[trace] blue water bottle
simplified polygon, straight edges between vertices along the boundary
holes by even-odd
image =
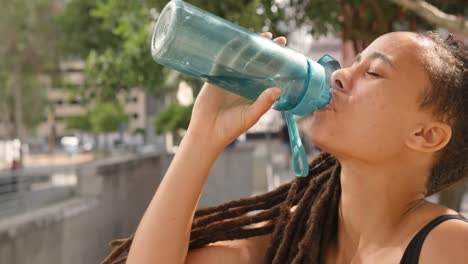
[[[285,113],[290,139],[294,170],[297,176],[308,176],[307,157],[303,147],[293,115],[306,115],[326,105],[331,100],[330,85],[330,77],[332,72],[340,68],[339,63],[328,55],[323,56],[320,60],[316,62],[293,50],[282,46],[271,40],[180,0],[173,0],[168,3],[161,12],[154,30],[151,46],[152,56],[156,62],[191,76],[216,85],[246,98],[254,100],[266,89],[272,87],[278,87],[282,90],[281,95],[274,104],[273,108]]]

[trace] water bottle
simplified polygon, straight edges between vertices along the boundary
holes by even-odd
[[[256,100],[265,89],[272,87],[278,87],[282,90],[281,95],[273,105],[273,109],[283,111],[286,118],[290,139],[294,170],[297,176],[308,176],[307,157],[303,147],[293,115],[306,115],[328,104],[331,98],[330,87],[330,77],[332,72],[340,68],[339,63],[328,55],[323,56],[320,60],[316,62],[293,50],[282,46],[271,40],[198,8],[181,0],[173,0],[166,5],[160,14],[154,30],[151,46],[151,53],[156,62],[191,76],[216,85],[251,100]]]

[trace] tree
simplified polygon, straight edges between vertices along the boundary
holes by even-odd
[[[65,57],[80,58],[85,59],[88,55],[90,51],[94,50],[98,52],[102,52],[108,48],[118,45],[119,38],[111,31],[104,28],[101,19],[91,14],[92,10],[95,9],[99,1],[93,0],[77,0],[73,1],[67,1],[64,9],[57,19],[61,33],[59,38],[60,42],[60,46],[65,56]]]
[[[384,0],[344,0],[338,1],[316,0],[293,0],[292,5],[297,12],[295,14],[295,20],[300,25],[304,24],[311,25],[310,32],[316,36],[331,34],[341,35],[343,41],[352,41],[355,52],[360,52],[376,38],[379,36],[392,31],[401,30],[425,30],[432,29],[436,26],[445,26],[441,24],[434,25],[425,19],[417,15],[410,9],[404,8],[390,1]],[[433,0],[432,3],[437,6],[443,11],[450,12],[457,16],[463,16],[467,11],[467,7],[464,0],[453,0],[447,1],[437,0]],[[403,1],[406,2],[424,2],[422,1]]]
[[[70,117],[65,120],[67,128],[70,129],[86,132],[101,133],[106,133],[118,131],[120,128],[122,123],[126,122],[128,119],[121,106],[118,102],[114,101],[110,101],[106,102],[99,102],[90,110],[86,114],[75,116]]]
[[[116,91],[133,87],[143,87],[157,94],[165,93],[174,89],[179,80],[186,77],[154,63],[149,53],[150,36],[159,13],[168,0],[142,0],[138,1],[110,0],[93,1],[89,0],[70,1],[65,7],[61,22],[69,53],[80,56],[87,59],[88,97],[98,96],[104,98],[114,97]],[[291,0],[289,6],[272,0],[216,1],[192,0],[191,3],[215,14],[258,32],[268,30],[278,34],[286,34],[279,25],[292,22],[288,19],[295,20],[297,26],[308,25],[311,33],[317,36],[329,34],[341,34],[343,40],[352,40],[356,51],[360,51],[379,35],[395,30],[411,30],[432,28],[431,24],[418,16],[410,9],[403,8],[390,1],[382,0],[343,0],[339,1],[317,0]],[[454,0],[448,1],[434,0],[430,1],[441,10],[452,13],[456,16],[462,17],[466,8],[463,0]],[[293,7],[292,16],[285,17],[285,13]],[[394,2],[409,2],[420,3],[424,1],[412,1],[394,0]]]
[[[124,112],[121,106],[116,102],[101,102],[94,107],[89,113],[89,121],[94,132],[102,133],[106,133],[118,131],[122,123],[127,121],[127,116]]]
[[[65,124],[67,128],[67,129],[76,130],[84,132],[92,132],[93,130],[92,126],[90,122],[89,114],[87,112],[86,114],[74,116],[69,117],[65,119]]]
[[[33,132],[37,125],[45,119],[44,110],[46,106],[46,89],[41,83],[31,77],[21,80],[22,87],[15,89],[12,78],[5,78],[0,81],[0,125],[2,129],[0,131],[0,138],[9,139],[21,137]],[[21,125],[17,123],[21,121]],[[21,134],[20,136],[20,130],[22,130]]]
[[[43,81],[46,75],[54,77],[57,73],[58,57],[55,38],[57,34],[56,25],[52,14],[56,12],[56,1],[50,0],[39,0],[35,1],[19,0],[14,1],[0,0],[1,7],[0,14],[0,34],[2,38],[2,45],[0,45],[0,93],[1,119],[2,127],[7,128],[6,137],[23,139],[38,123],[44,119],[46,85]]]
[[[150,38],[158,15],[168,0],[143,0],[139,1],[109,0],[95,1],[88,0],[84,1],[72,1],[66,6],[62,17],[63,25],[62,30],[66,39],[72,38],[76,42],[64,45],[69,53],[81,56],[86,56],[87,64],[86,68],[88,97],[112,98],[118,91],[136,87],[142,87],[156,94],[161,94],[173,90],[181,78],[187,78],[154,62],[150,54]],[[199,0],[192,3],[227,19],[257,31],[272,29],[276,32],[275,24],[282,16],[281,10],[273,7],[275,2],[270,0],[220,1],[203,1]],[[96,38],[95,32],[99,32],[103,35]],[[89,28],[93,28],[92,32]]]
[[[167,107],[164,111],[159,114],[155,121],[155,131],[160,134],[170,132],[175,132],[179,129],[187,129],[189,124],[190,119],[193,107],[193,104],[188,106],[183,106],[179,104],[173,103]]]
[[[86,84],[82,91],[84,97],[100,100],[112,100],[118,92],[135,87],[145,88],[148,92],[159,95],[171,92],[176,88],[180,80],[187,80],[195,89],[197,95],[202,82],[183,75],[175,71],[155,63],[151,57],[150,50],[151,34],[158,16],[163,7],[167,4],[168,0],[144,0],[136,1],[114,0],[104,0],[98,1],[84,0],[82,1],[72,1],[66,5],[61,21],[63,36],[63,49],[71,56],[79,56],[86,59]],[[195,0],[191,3],[215,14],[258,32],[268,30],[278,34],[277,25],[283,17],[282,9],[277,7],[274,0],[241,0],[211,1]],[[171,124],[180,124],[188,122],[190,116],[184,115],[172,118]],[[187,121],[179,121],[183,117]]]
[[[451,31],[465,33],[463,34],[468,35],[468,26],[467,11],[466,2],[459,2],[465,5],[465,9],[458,10],[466,12],[464,17],[462,13],[455,15],[446,13],[440,9],[426,1],[404,0],[391,0],[395,3],[406,9],[410,10],[433,25],[445,28]]]
[[[150,37],[159,13],[167,2],[166,0],[143,0],[137,1],[111,0],[87,1],[73,1],[66,6],[64,15],[68,21],[65,25],[64,33],[74,32],[76,41],[73,45],[82,49],[75,54],[87,54],[86,74],[88,82],[85,89],[88,93],[87,97],[110,99],[119,91],[135,87],[142,87],[156,94],[162,94],[173,90],[181,79],[186,79],[197,88],[201,85],[188,77],[161,66],[154,62],[150,55]],[[362,51],[372,40],[381,35],[394,30],[406,30],[431,29],[432,25],[412,12],[386,0],[343,0],[339,1],[317,0],[291,0],[290,5],[280,4],[273,0],[238,0],[214,1],[194,0],[191,3],[203,9],[258,32],[272,30],[276,35],[287,34],[281,24],[294,22],[297,27],[303,25],[307,26],[312,34],[316,36],[331,34],[339,34],[344,41],[351,41],[356,52]],[[463,0],[451,0],[449,5],[441,0],[433,0],[441,10],[459,15],[466,9]],[[95,36],[98,31],[101,36]]]

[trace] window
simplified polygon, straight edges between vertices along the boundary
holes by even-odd
[[[72,105],[80,105],[81,103],[82,102],[78,99],[74,98],[75,99],[72,99],[68,102]]]
[[[138,101],[138,97],[134,96],[136,97],[127,97],[126,100],[127,103],[137,103]]]

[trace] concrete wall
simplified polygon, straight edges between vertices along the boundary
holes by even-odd
[[[254,148],[251,146],[237,146],[239,147],[224,151],[222,155],[221,154],[213,167],[205,185],[198,207],[202,207],[216,205],[224,202],[228,200],[233,200],[252,195],[254,191],[254,167],[253,154]]]
[[[32,210],[22,214],[0,219],[0,263],[36,263],[64,263],[68,264],[99,263],[109,252],[108,242],[115,238],[126,237],[135,231],[141,217],[156,189],[172,157],[155,155],[106,161],[87,164],[78,168],[79,181],[73,198]],[[217,161],[211,172],[201,199],[200,206],[205,206],[223,202],[228,199],[235,199],[250,195],[253,189],[252,173],[253,169],[252,153],[253,149],[249,147],[240,147],[223,152]]]

